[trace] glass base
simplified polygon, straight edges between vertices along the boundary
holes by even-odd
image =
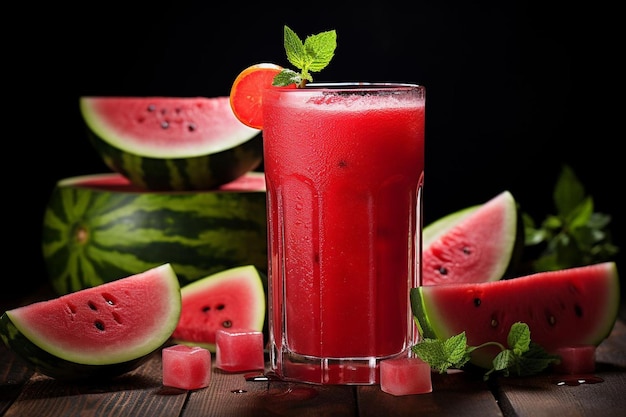
[[[324,358],[302,355],[296,353],[275,351],[270,353],[270,371],[272,375],[282,380],[289,381],[328,385],[334,384],[349,385],[372,385],[380,383],[380,376],[379,365],[382,360],[408,356],[408,350],[396,355],[385,357],[347,358]]]

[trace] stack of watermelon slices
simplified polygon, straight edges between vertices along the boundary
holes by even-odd
[[[112,172],[60,179],[53,190],[45,210],[42,233],[42,248],[50,282],[55,291],[61,296],[120,280],[167,263],[175,272],[183,294],[180,320],[173,335],[176,342],[205,346],[214,351],[214,332],[224,322],[245,326],[257,331],[264,330],[267,259],[266,192],[264,173],[255,171],[262,161],[262,139],[260,131],[242,124],[233,114],[228,97],[201,98],[145,97],[80,97],[80,110],[86,127],[86,136]],[[198,291],[212,296],[202,298],[202,305],[192,304]],[[229,306],[209,316],[205,310],[218,305]]]
[[[172,265],[183,286],[211,274],[242,265],[253,265],[263,272],[267,269],[265,186],[264,174],[254,171],[262,161],[262,140],[260,132],[239,122],[232,112],[228,97],[199,98],[147,97],[81,97],[80,108],[88,137],[112,172],[62,179],[56,184],[46,208],[43,225],[43,253],[50,281],[57,293],[64,294],[108,282],[149,269],[166,262]]]
[[[58,379],[71,380],[112,377],[135,369],[176,334],[181,342],[215,342],[206,338],[196,341],[198,328],[206,331],[208,315],[213,327],[240,326],[253,331],[262,331],[265,320],[265,291],[264,272],[267,267],[265,188],[264,173],[253,171],[262,161],[262,139],[259,131],[245,126],[234,117],[228,97],[203,98],[131,97],[81,97],[80,106],[88,136],[112,172],[62,179],[56,184],[45,210],[42,234],[42,248],[51,284],[60,297],[7,311],[0,318],[0,336],[6,345],[39,372]],[[219,314],[205,314],[210,308]],[[181,322],[186,332],[179,332]]]

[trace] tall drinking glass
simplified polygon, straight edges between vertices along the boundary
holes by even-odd
[[[339,84],[312,84],[300,89],[272,87],[263,93],[264,166],[267,184],[269,257],[269,319],[271,371],[282,379],[320,384],[379,384],[379,361],[408,354],[417,334],[413,323],[409,298],[410,288],[421,283],[422,190],[424,166],[425,89],[420,85],[343,83]]]

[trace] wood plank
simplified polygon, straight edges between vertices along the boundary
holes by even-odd
[[[183,417],[217,416],[224,417],[268,416],[303,417],[323,416],[334,417],[356,417],[355,411],[356,405],[354,387],[344,386],[324,386],[276,381],[247,381],[244,374],[228,374],[214,368],[210,386],[206,389],[195,392],[191,395],[184,411]]]
[[[187,396],[186,391],[177,390],[173,392],[162,387],[160,365],[158,360],[152,359],[136,370],[109,381],[97,382],[63,382],[35,373],[24,386],[19,396],[6,412],[3,417],[14,417],[35,416],[39,417],[56,416],[85,416],[92,415],[112,417],[150,417],[167,416],[174,417],[179,416]]]
[[[591,375],[570,376],[566,375],[550,374],[527,378],[500,378],[497,392],[502,408],[506,415],[513,415],[519,417],[551,417],[557,415],[577,417],[623,417],[626,412],[626,325],[619,320],[608,339],[598,346],[596,353],[596,371]]]
[[[8,349],[4,343],[0,341],[0,415],[3,415],[19,395],[24,385],[29,379],[33,375],[33,371],[26,367],[24,362],[16,356],[13,352]]]
[[[622,371],[612,371],[593,374],[603,379],[602,383],[588,384],[583,384],[576,386],[556,385],[561,379],[552,375],[540,377],[526,378],[512,378],[505,381],[500,381],[500,403],[506,415],[513,415],[517,417],[550,417],[557,416],[580,417],[623,417],[626,409],[626,374]]]
[[[433,392],[425,394],[404,396],[394,396],[381,391],[378,386],[358,387],[358,400],[359,416],[364,417],[397,416],[409,416],[413,415],[447,417],[445,416],[484,417],[501,417],[502,413],[494,397],[489,390],[486,383],[482,381],[482,374],[475,374],[459,371],[452,371],[447,374],[432,373]]]

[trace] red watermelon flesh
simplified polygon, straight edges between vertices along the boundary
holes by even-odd
[[[133,360],[152,352],[161,346],[170,337],[179,318],[181,305],[178,279],[171,266],[166,264],[139,274],[65,295],[58,298],[35,303],[4,312],[18,330],[31,342],[43,350],[59,358],[78,364],[99,365],[113,364]]]
[[[192,97],[188,98],[172,97],[81,97],[80,104],[85,121],[92,130],[101,134],[110,144],[133,154],[155,158],[183,158],[220,152],[246,142],[259,133],[259,130],[248,127],[237,119],[231,109],[228,96],[221,97]],[[149,131],[149,141],[145,140]]]
[[[598,264],[555,271],[537,273],[522,277],[492,282],[424,286],[411,289],[411,300],[413,312],[419,324],[421,335],[427,338],[445,339],[465,331],[468,344],[474,346],[493,341],[507,345],[507,335],[514,322],[525,322],[529,327],[532,340],[551,353],[564,346],[589,345],[596,346],[610,334],[618,314],[619,304],[619,279],[616,265],[613,261]],[[474,351],[471,358],[474,364],[488,368],[498,351],[490,348],[482,348]]]
[[[112,172],[112,173],[91,174],[78,177],[72,177],[58,182],[60,186],[71,185],[75,187],[86,188],[90,188],[98,190],[105,190],[134,193],[132,192],[145,193],[146,190],[133,184],[129,179],[121,174]],[[263,172],[250,171],[234,180],[217,187],[214,191],[229,192],[227,191],[243,192],[266,191],[266,186],[265,177]],[[171,191],[152,191],[155,193],[171,194]],[[184,191],[174,191],[174,193],[184,193]],[[197,191],[189,191],[190,194]]]
[[[423,231],[422,270],[422,285],[451,283],[476,283],[501,279],[506,271],[512,257],[517,237],[517,209],[515,200],[509,191],[504,191],[485,203],[460,210],[443,217],[425,227]]]
[[[216,351],[216,331],[224,329],[245,329],[251,331],[262,331],[265,321],[266,304],[263,283],[258,270],[252,265],[246,265],[225,270],[188,284],[181,289],[182,304],[181,315],[177,326],[173,333],[172,337],[176,343],[199,346],[214,352]]]

